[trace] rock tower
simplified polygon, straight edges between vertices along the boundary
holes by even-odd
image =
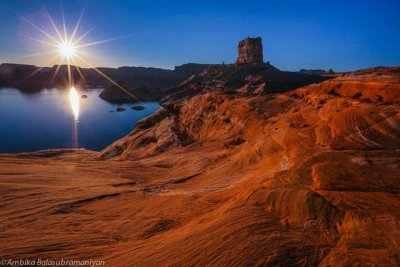
[[[238,58],[236,62],[238,64],[242,64],[246,63],[250,64],[259,63],[263,63],[263,54],[262,41],[261,37],[251,38],[249,37],[245,39],[240,41],[238,47]]]

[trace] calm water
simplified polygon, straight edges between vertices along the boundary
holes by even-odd
[[[147,102],[132,104],[115,105],[107,102],[98,97],[102,89],[94,89],[83,91],[60,90],[56,89],[46,90],[33,94],[25,94],[15,89],[3,87],[0,91],[0,152],[22,152],[53,148],[67,148],[76,147],[94,150],[101,150],[114,141],[124,136],[130,132],[138,120],[150,115],[159,109],[159,104]],[[145,106],[144,110],[139,111],[130,109],[135,105]],[[123,107],[127,111],[121,112],[115,111],[117,107]],[[87,98],[80,98],[83,93]]]

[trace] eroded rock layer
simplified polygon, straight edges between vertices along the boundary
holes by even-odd
[[[1,257],[28,258],[103,258],[108,266],[205,266],[398,266],[400,260],[400,68],[390,68],[351,73],[326,81],[281,94],[250,93],[241,86],[233,90],[199,90],[191,96],[170,99],[160,111],[138,123],[133,132],[100,152],[59,150],[0,156],[0,188],[1,192],[0,253]],[[205,86],[203,79],[190,87]],[[221,83],[214,80],[215,89]]]
[[[263,52],[262,41],[261,37],[254,38],[250,38],[250,37],[240,41],[238,47],[238,53],[237,64],[242,64],[246,63],[249,64],[260,63],[258,64],[263,63]]]

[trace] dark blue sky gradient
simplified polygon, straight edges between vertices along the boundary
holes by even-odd
[[[297,70],[301,68],[332,68],[338,71],[345,71],[381,65],[389,66],[400,65],[400,0],[328,1],[174,1],[70,0],[63,3],[68,28],[72,29],[83,7],[85,12],[80,33],[98,24],[97,28],[86,38],[88,42],[131,34],[135,35],[91,48],[90,52],[97,56],[91,60],[97,66],[151,66],[168,68],[188,62],[211,63],[234,62],[236,58],[238,41],[248,36],[261,36],[263,40],[265,61],[269,61],[278,68],[286,70]],[[30,53],[37,52],[41,49],[22,37],[28,33],[41,36],[20,19],[13,11],[30,18],[39,24],[38,14],[46,8],[56,21],[61,24],[60,2],[47,0],[0,0],[0,62],[23,62],[41,65],[46,61],[44,57],[21,57]]]

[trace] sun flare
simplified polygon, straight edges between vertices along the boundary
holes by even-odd
[[[61,41],[61,42],[57,44],[58,52],[60,55],[61,56],[70,59],[75,56],[77,55],[77,48],[73,42],[69,41]]]
[[[140,99],[120,85],[110,77],[92,64],[88,58],[91,54],[88,50],[90,47],[128,37],[133,34],[103,40],[88,42],[84,41],[85,37],[91,33],[94,27],[79,35],[79,29],[84,12],[82,12],[72,31],[68,33],[63,11],[61,16],[62,20],[62,28],[59,28],[48,12],[45,16],[54,32],[49,32],[38,26],[26,17],[20,17],[26,22],[39,32],[43,36],[39,38],[26,37],[29,39],[45,46],[45,51],[33,54],[30,56],[41,56],[47,54],[52,54],[50,60],[44,64],[46,66],[50,64],[56,63],[57,65],[51,79],[53,81],[62,68],[62,64],[67,66],[67,76],[68,88],[70,88],[70,101],[75,119],[78,122],[79,114],[79,95],[74,87],[76,78],[85,84],[85,78],[80,70],[82,65],[86,67],[90,68],[103,78],[107,80],[122,91],[138,102]],[[37,70],[33,71],[26,79],[30,78],[43,69],[42,67]],[[80,77],[74,77],[78,75]]]

